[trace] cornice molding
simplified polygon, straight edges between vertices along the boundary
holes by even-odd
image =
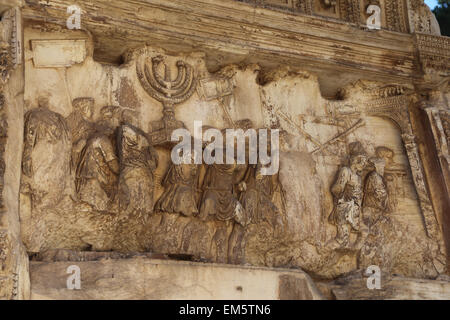
[[[295,14],[255,7],[233,0],[128,0],[98,0],[94,2],[86,0],[81,0],[77,3],[82,9],[82,28],[88,31],[93,36],[95,49],[94,58],[101,62],[118,63],[122,55],[129,49],[146,44],[163,47],[169,50],[180,51],[199,50],[220,55],[223,59],[213,65],[218,68],[230,62],[247,61],[270,64],[286,64],[310,71],[339,72],[355,73],[362,78],[385,81],[411,83],[424,81],[417,55],[414,35],[410,34],[383,30],[370,31],[352,24],[322,17]],[[46,22],[65,26],[68,15],[65,9],[73,3],[69,0],[55,0],[45,4],[34,0],[28,0],[23,10],[24,19],[28,22]]]

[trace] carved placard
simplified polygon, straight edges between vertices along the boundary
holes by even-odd
[[[86,40],[32,40],[31,44],[33,52],[33,60],[35,67],[40,68],[65,67],[69,67],[75,64],[82,63],[86,57]]]

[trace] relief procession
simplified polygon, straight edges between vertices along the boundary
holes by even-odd
[[[0,0],[0,237],[0,300],[121,299],[283,300],[314,299],[450,299],[450,39],[424,0],[270,0],[78,1]]]

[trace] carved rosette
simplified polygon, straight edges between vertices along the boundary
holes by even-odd
[[[424,2],[424,0],[407,0],[408,4],[408,11],[410,26],[410,31],[415,33],[428,34],[440,34],[438,29],[437,22],[430,9]]]

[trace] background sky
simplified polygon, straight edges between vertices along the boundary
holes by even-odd
[[[437,0],[425,0],[425,3],[432,9],[434,9],[437,5]]]

